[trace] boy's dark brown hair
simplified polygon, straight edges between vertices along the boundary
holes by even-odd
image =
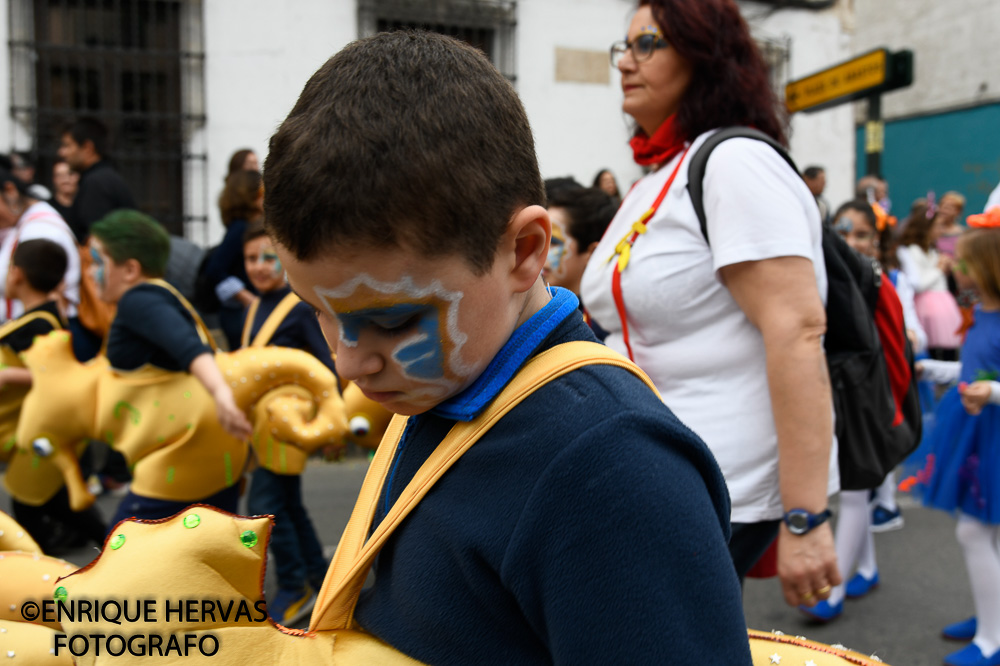
[[[549,208],[562,207],[569,216],[567,233],[577,242],[577,254],[585,254],[592,243],[599,242],[617,211],[617,207],[607,193],[596,187],[559,190],[548,203]]]
[[[309,260],[338,244],[353,247],[406,247],[426,256],[461,255],[478,275],[492,267],[499,241],[516,209],[545,201],[529,122],[514,89],[481,52],[453,38],[423,31],[384,32],[352,43],[328,60],[308,81],[292,111],[272,138],[264,167],[266,223],[272,236],[300,260]]]
[[[50,240],[44,239],[32,239],[18,243],[12,256],[11,263],[22,271],[29,286],[35,291],[46,294],[55,290],[63,280],[68,266],[68,257],[62,246]]]

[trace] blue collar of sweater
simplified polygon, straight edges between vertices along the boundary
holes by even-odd
[[[460,393],[434,407],[430,412],[444,418],[461,421],[470,421],[478,416],[493,400],[554,329],[568,317],[578,312],[579,299],[567,289],[550,287],[551,300],[530,318],[517,328],[480,376],[468,387]]]

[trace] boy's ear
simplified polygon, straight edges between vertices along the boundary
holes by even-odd
[[[19,267],[13,264],[10,264],[8,269],[7,284],[16,286],[23,282],[25,277],[23,270]]]
[[[134,258],[129,258],[121,265],[124,269],[124,277],[130,282],[137,281],[143,277],[142,267],[139,261]]]
[[[600,242],[594,241],[589,246],[586,250],[584,254],[589,258],[597,248]]]
[[[519,210],[508,225],[507,238],[513,241],[514,263],[511,269],[511,274],[516,292],[523,293],[535,284],[546,262],[552,231],[551,223],[547,210],[540,205],[532,205]]]

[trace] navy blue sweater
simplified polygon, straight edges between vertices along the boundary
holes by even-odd
[[[146,283],[130,288],[121,298],[109,332],[106,353],[112,367],[121,370],[135,370],[147,363],[169,371],[187,371],[191,362],[202,353],[212,353],[211,348],[202,342],[197,332],[197,326],[191,314],[173,294],[161,286]]]
[[[299,349],[310,353],[323,363],[336,375],[332,353],[323,335],[312,307],[303,301],[295,305],[278,326],[267,345]],[[261,294],[259,305],[250,332],[251,343],[268,317],[290,291],[290,287],[286,286],[279,289]],[[246,325],[246,316],[249,310],[244,315],[244,330]]]
[[[375,562],[375,586],[363,592],[355,615],[361,626],[414,658],[430,664],[675,663],[750,664],[740,589],[727,547],[730,507],[724,480],[706,445],[679,421],[643,383],[623,368],[590,365],[546,384],[503,418],[446,473],[390,538]],[[479,379],[463,393],[410,421],[374,519],[376,526],[419,467],[456,421],[475,418],[530,356],[563,342],[594,339],[568,291],[554,290],[557,297],[518,330]]]

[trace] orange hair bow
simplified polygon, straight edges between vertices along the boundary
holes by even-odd
[[[897,217],[890,215],[877,201],[870,204],[876,216],[876,228],[879,233],[883,232],[887,226],[891,227],[895,227],[897,223]]]
[[[966,220],[967,224],[970,228],[1000,228],[1000,206],[995,206],[984,213],[975,215],[968,216]]]

